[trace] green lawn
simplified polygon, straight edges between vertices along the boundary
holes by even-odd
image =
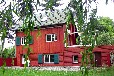
[[[69,71],[42,71],[30,69],[14,69],[16,70],[12,69],[6,69],[3,75],[3,69],[0,69],[0,76],[81,76],[81,72],[75,72],[71,71],[73,72]],[[114,67],[110,67],[112,68],[108,68],[104,70],[103,69],[91,70],[90,69],[89,76],[114,76]]]

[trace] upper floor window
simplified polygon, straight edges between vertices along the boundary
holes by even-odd
[[[21,45],[25,45],[26,39],[26,37],[21,37]]]
[[[24,37],[16,37],[16,44],[17,46],[21,45],[25,45],[26,40],[26,36]],[[29,44],[33,44],[33,37],[31,35],[29,42]]]
[[[58,41],[57,40],[57,35],[55,34],[47,34],[46,37],[46,42]]]

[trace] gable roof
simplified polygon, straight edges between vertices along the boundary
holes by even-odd
[[[33,27],[42,26],[48,26],[56,24],[61,24],[66,22],[67,11],[63,10],[56,10],[52,11],[48,10],[47,11],[43,11],[34,15],[36,18],[36,20],[33,16],[32,20],[35,21],[35,26]],[[16,23],[18,24],[13,27],[13,30],[18,30],[16,29],[22,28],[23,25],[23,21],[21,20]]]

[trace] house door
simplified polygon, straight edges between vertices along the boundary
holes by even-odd
[[[22,65],[19,66],[24,67],[25,61],[25,55],[21,54],[20,55],[20,62],[21,60],[20,64]]]
[[[26,64],[28,65],[25,65],[29,67],[30,65],[30,60],[28,58],[26,62],[25,60],[25,55],[23,53],[22,58],[22,62],[21,63],[23,67],[25,63]]]
[[[96,67],[100,67],[101,65],[101,52],[96,52],[94,53],[95,55],[95,65]]]

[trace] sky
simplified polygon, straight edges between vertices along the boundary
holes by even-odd
[[[110,0],[109,1],[107,5],[105,3],[106,0],[98,0],[99,4],[98,5],[98,9],[97,14],[98,16],[111,17],[109,18],[113,19],[114,22],[114,4],[113,0],[112,1]]]
[[[110,17],[112,19],[113,19],[114,22],[114,4],[113,0],[109,0],[107,6],[105,3],[106,0],[96,0],[98,1],[97,6],[97,16]],[[67,5],[69,1],[70,0],[62,0],[61,3],[65,3],[61,6],[57,8],[61,9],[59,8],[65,8]],[[11,46],[12,46],[12,44],[10,43],[8,43],[7,39],[5,43],[5,48],[7,48]],[[93,8],[95,8],[95,4],[93,2],[92,7]],[[10,4],[8,2],[11,0],[7,0],[7,4]],[[0,9],[2,9],[4,8],[0,6]],[[13,42],[13,44],[14,46],[15,42]]]
[[[108,0],[108,4],[106,6],[106,0],[96,0],[97,2],[96,1],[97,5],[97,16],[110,17],[112,19],[113,19],[114,22],[114,0]],[[65,4],[60,7],[57,8],[65,8],[70,0],[63,0],[60,2]],[[92,5],[92,8],[95,8],[96,6],[96,4],[94,2]]]

